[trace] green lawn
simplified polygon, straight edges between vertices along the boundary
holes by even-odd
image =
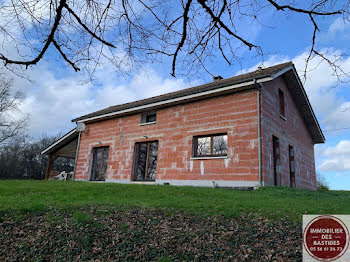
[[[252,191],[238,191],[223,189],[187,187],[139,185],[125,185],[110,183],[97,183],[62,181],[28,181],[10,180],[8,181],[0,181],[0,212],[33,212],[42,211],[53,207],[69,209],[86,205],[101,205],[121,208],[138,207],[145,208],[149,207],[171,209],[185,211],[193,214],[210,215],[223,215],[229,217],[251,212],[267,216],[278,217],[286,215],[295,220],[301,219],[301,214],[350,214],[350,191],[326,191],[314,192],[303,190],[295,190],[287,188],[277,188],[267,187]]]

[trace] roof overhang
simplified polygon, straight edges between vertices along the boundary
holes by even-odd
[[[75,158],[76,147],[77,143],[77,139],[79,134],[76,130],[76,128],[74,128],[45,149],[40,153],[43,154],[54,154],[58,156],[69,158]]]
[[[287,86],[290,93],[304,121],[315,144],[320,143],[325,143],[325,138],[316,117],[311,105],[304,88],[294,66],[290,69],[283,73],[283,77],[286,81]]]

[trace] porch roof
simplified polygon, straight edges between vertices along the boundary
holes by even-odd
[[[60,138],[41,152],[41,154],[53,154],[56,156],[70,158],[74,159],[75,157],[77,146],[78,134],[80,134],[76,130],[76,128],[74,128]]]

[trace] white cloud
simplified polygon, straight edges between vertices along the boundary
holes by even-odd
[[[346,38],[350,37],[350,23],[346,20],[345,20],[341,17],[336,18],[333,22],[329,27],[328,32],[323,35],[321,35],[321,39],[330,40],[334,40],[335,38],[339,39],[340,38]]]
[[[324,118],[323,122],[325,125],[327,130],[328,129],[339,129],[350,126],[350,101],[345,102],[341,103],[342,98],[337,100],[339,101],[334,101],[334,107]]]
[[[345,172],[350,171],[350,140],[341,140],[336,146],[332,147],[327,147],[322,154],[328,158],[320,165],[318,169],[321,171],[328,171]]]
[[[350,140],[342,140],[334,147],[329,147],[324,151],[324,155],[328,156],[345,155],[349,156],[349,161],[350,159]]]
[[[330,26],[328,31],[331,33],[341,32],[345,30],[348,26],[348,23],[345,23],[344,19],[343,19],[340,17],[335,20],[334,21]]]
[[[97,72],[101,81],[101,86],[94,86],[90,84],[81,84],[80,75],[76,74],[62,78],[59,78],[44,65],[31,68],[29,73],[33,79],[38,80],[33,84],[24,79],[16,77],[15,82],[16,89],[22,89],[25,93],[26,97],[20,107],[20,110],[25,113],[30,113],[31,118],[28,130],[30,135],[37,136],[43,133],[52,134],[65,131],[76,126],[69,121],[76,117],[110,106],[133,101],[166,93],[189,87],[188,83],[181,79],[169,78],[163,78],[151,69],[142,70],[129,81],[121,78],[112,77],[110,70],[104,70]]]
[[[40,79],[33,85],[23,80],[18,81],[24,85],[21,86],[22,90],[26,93],[26,97],[20,107],[21,112],[30,113],[30,121],[28,130],[31,135],[39,135],[44,132],[49,134],[53,134],[61,131],[65,131],[69,128],[73,128],[69,120],[77,114],[85,113],[88,110],[94,108],[94,104],[89,85],[80,85],[78,80],[74,77],[70,77],[59,79],[55,77],[53,73],[48,70],[44,67],[39,67],[31,70],[31,76],[34,79]]]

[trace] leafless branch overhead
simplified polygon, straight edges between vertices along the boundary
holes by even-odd
[[[315,55],[328,63],[340,74],[347,73],[338,66],[337,61],[330,58],[318,48],[317,33],[321,30],[319,25],[320,19],[331,17],[343,17],[345,22],[349,23],[349,1],[325,0],[313,0],[298,2],[291,0],[282,1],[268,0],[246,0],[242,1],[232,0],[179,0],[175,1],[165,0],[146,1],[142,0],[80,0],[76,1],[64,0],[55,1],[49,0],[4,0],[0,5],[0,58],[6,67],[13,66],[30,66],[35,65],[44,58],[49,59],[55,57],[63,60],[76,71],[83,69],[92,72],[107,61],[112,63],[122,72],[126,64],[139,65],[156,62],[165,62],[172,65],[169,70],[174,77],[178,71],[185,73],[200,67],[210,73],[211,61],[220,59],[229,65],[237,63],[248,53],[264,58],[265,45],[261,41],[251,38],[249,32],[249,23],[258,23],[267,11],[272,11],[280,15],[300,15],[307,22],[305,26],[313,29],[310,38],[310,50],[304,73],[306,76],[308,63]]]

